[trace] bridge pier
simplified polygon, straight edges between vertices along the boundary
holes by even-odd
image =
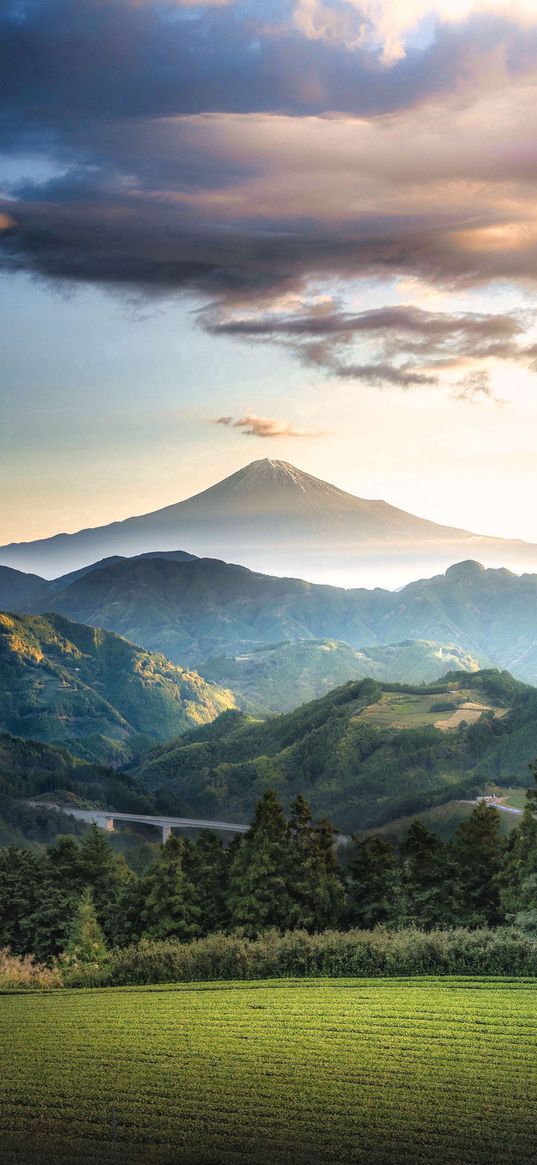
[[[165,844],[171,834],[171,826],[168,824],[164,824],[162,827],[162,844]]]
[[[103,828],[107,831],[114,831],[114,820],[112,816],[105,816],[104,821]]]

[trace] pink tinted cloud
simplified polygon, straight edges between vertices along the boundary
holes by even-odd
[[[244,436],[253,436],[263,438],[305,438],[318,437],[324,435],[320,430],[313,430],[297,427],[290,421],[259,416],[253,413],[248,413],[236,420],[231,416],[223,416],[216,419],[214,423],[240,430]]]

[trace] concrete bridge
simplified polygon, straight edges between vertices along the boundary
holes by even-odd
[[[104,830],[113,831],[115,821],[121,821],[151,825],[161,830],[163,843],[168,839],[173,828],[213,829],[226,832],[245,833],[249,829],[249,825],[209,820],[180,818],[181,817],[160,816],[118,812],[98,809],[90,810],[81,809],[68,806],[51,805],[50,808],[59,809],[64,813],[82,821],[95,824]],[[38,805],[43,803],[33,802]]]

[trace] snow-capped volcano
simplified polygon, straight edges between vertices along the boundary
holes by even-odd
[[[442,570],[459,559],[478,559],[487,565],[537,569],[537,547],[518,542],[482,537],[411,515],[383,501],[358,498],[281,460],[256,460],[201,493],[157,511],[98,528],[0,548],[0,564],[52,578],[111,555],[131,556],[149,552],[182,549],[197,555],[236,562],[266,573],[293,575],[341,585],[401,585],[420,573],[427,574]]]

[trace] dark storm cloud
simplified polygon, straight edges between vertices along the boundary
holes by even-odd
[[[159,117],[202,112],[280,112],[290,115],[321,114],[328,110],[368,116],[409,106],[434,94],[449,91],[472,76],[490,72],[490,58],[501,52],[507,74],[513,78],[531,71],[537,60],[537,31],[486,14],[452,25],[440,26],[434,39],[423,47],[411,49],[388,69],[368,45],[346,44],[331,38],[308,39],[293,23],[293,3],[230,3],[227,7],[183,6],[172,3],[130,3],[126,0],[7,0],[0,11],[0,65],[3,131],[7,141],[35,141],[42,132],[55,141],[64,130],[79,131],[81,118]],[[367,19],[351,8],[353,28],[367,27]]]

